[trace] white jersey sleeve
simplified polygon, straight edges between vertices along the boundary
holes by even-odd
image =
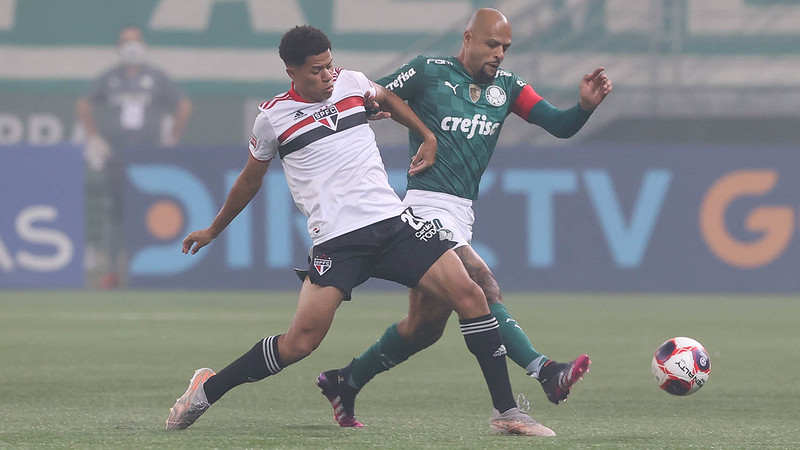
[[[362,93],[366,93],[369,92],[373,98],[377,95],[377,90],[375,86],[363,73],[355,71],[343,70],[352,73],[357,84]]]
[[[260,161],[265,161],[273,159],[278,154],[278,139],[274,128],[267,114],[262,111],[255,120],[252,134],[249,145],[249,149],[253,157]]]

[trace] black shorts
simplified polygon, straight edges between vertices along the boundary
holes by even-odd
[[[350,300],[352,289],[373,277],[394,281],[412,288],[416,286],[421,278],[434,263],[449,249],[456,243],[441,236],[431,223],[413,215],[411,208],[407,208],[400,216],[387,219],[342,235],[312,247],[309,259],[309,276],[312,283],[317,285],[338,287],[345,295],[345,300]]]

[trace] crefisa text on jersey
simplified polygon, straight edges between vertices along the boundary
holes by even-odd
[[[402,72],[390,83],[384,87],[390,90],[394,90],[396,88],[402,88],[405,82],[409,79],[416,74],[416,70],[412,67],[407,71]]]
[[[471,119],[456,117],[452,117],[448,116],[443,118],[440,124],[441,129],[445,131],[460,131],[464,133],[468,133],[467,138],[470,139],[475,135],[476,131],[480,135],[494,135],[500,127],[501,123],[495,123],[486,120],[488,116],[480,114],[475,114]]]

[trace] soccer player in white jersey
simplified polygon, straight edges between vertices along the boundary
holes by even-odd
[[[474,219],[472,204],[477,198],[481,178],[488,165],[506,118],[514,114],[558,137],[567,138],[579,131],[594,110],[612,89],[612,83],[599,67],[580,81],[579,101],[567,110],[557,109],[535,92],[532,86],[516,75],[500,66],[511,43],[511,27],[505,16],[495,9],[482,8],[475,12],[466,25],[460,52],[455,56],[417,56],[392,73],[375,81],[403,98],[438,139],[437,163],[416,177],[409,177],[404,203],[425,219],[434,221],[443,233],[450,233],[457,243],[454,249],[472,278],[483,290],[493,316],[497,319],[509,357],[540,383],[548,399],[556,405],[567,399],[571,388],[588,370],[590,362],[588,355],[582,354],[569,363],[558,363],[537,351],[520,325],[513,319],[503,303],[499,286],[491,270],[470,244]],[[356,395],[373,377],[392,368],[433,343],[441,336],[451,312],[450,306],[411,289],[409,315],[388,328],[370,347],[345,367],[322,372],[318,383],[327,398],[345,397],[347,405],[354,405]],[[419,144],[419,138],[409,135],[410,149]],[[345,416],[356,417],[352,408]]]
[[[492,429],[522,435],[554,435],[551,431],[517,409],[509,383],[504,348],[496,319],[491,316],[481,289],[472,281],[452,248],[454,243],[440,235],[429,222],[422,221],[406,208],[391,188],[364,108],[364,94],[368,92],[401,123],[423,139],[409,171],[413,176],[432,165],[436,149],[436,138],[399,97],[369,81],[362,73],[332,67],[331,43],[322,31],[309,26],[297,26],[285,34],[278,49],[292,83],[291,90],[263,104],[254,125],[249,159],[230,191],[219,213],[208,228],[192,232],[184,239],[182,252],[194,254],[215,239],[256,194],[271,161],[279,156],[294,200],[299,209],[308,216],[308,230],[313,242],[308,276],[304,278],[295,315],[286,332],[266,337],[218,373],[206,368],[196,370],[185,393],[176,401],[166,422],[167,430],[185,429],[227,392],[242,383],[259,381],[306,357],[321,343],[341,302],[350,300],[351,290],[371,277],[387,279],[415,288],[450,305],[457,312],[467,347],[476,357],[488,387],[494,408],[501,413],[489,423]]]

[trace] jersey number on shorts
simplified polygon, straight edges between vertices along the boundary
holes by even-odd
[[[400,216],[401,220],[409,225],[416,230],[420,230],[426,222],[425,220],[414,215],[412,210],[408,207]]]

